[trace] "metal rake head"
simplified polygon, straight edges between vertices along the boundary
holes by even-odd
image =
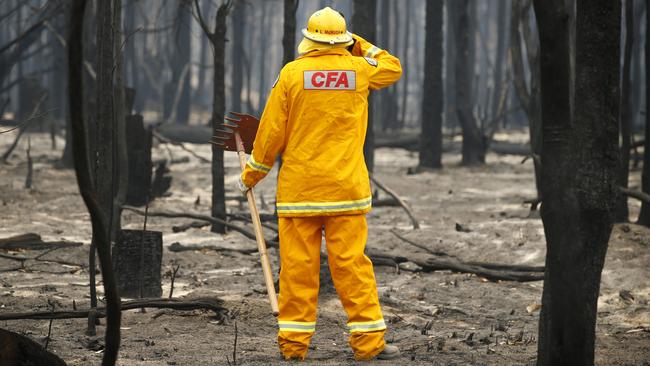
[[[223,124],[219,125],[215,133],[210,142],[220,148],[227,151],[237,151],[236,133],[240,136],[245,152],[249,155],[252,151],[253,144],[259,124],[259,120],[255,117],[250,115],[234,112],[229,112],[233,117],[224,117],[225,120]]]

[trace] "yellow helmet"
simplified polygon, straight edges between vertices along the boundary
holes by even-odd
[[[302,29],[303,36],[309,40],[320,43],[325,43],[331,45],[351,44],[353,40],[351,33],[347,31],[345,18],[338,12],[329,7],[325,7],[311,15],[308,21],[306,29]]]

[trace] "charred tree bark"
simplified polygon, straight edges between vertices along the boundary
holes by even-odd
[[[283,46],[283,65],[285,65],[289,62],[293,61],[295,56],[295,43],[296,21],[296,12],[299,4],[299,0],[284,0],[284,20],[282,44]]]
[[[494,68],[494,78],[493,76],[494,89],[491,108],[491,112],[492,118],[498,118],[499,110],[499,104],[503,86],[505,85],[503,79],[504,69],[507,76],[508,72],[507,49],[508,45],[507,20],[507,1],[502,0],[498,2],[497,35],[496,33],[497,41],[496,54]],[[507,106],[504,110],[508,110]]]
[[[175,52],[173,53],[171,61],[172,67],[172,80],[169,86],[172,103],[169,104],[166,117],[176,117],[174,121],[183,124],[189,123],[191,104],[190,96],[191,90],[190,82],[191,76],[191,3],[187,0],[181,0],[178,4],[176,19],[176,33],[174,39],[169,41],[174,43]]]
[[[529,17],[531,2],[530,0],[513,1],[511,9],[510,40],[510,46],[512,62],[513,83],[520,103],[528,119],[531,150],[533,154],[540,156],[542,149],[542,131],[540,91],[539,50],[532,34]],[[533,159],[535,170],[536,188],[541,199],[541,168],[538,160]],[[530,79],[530,91],[526,84],[526,77],[524,65],[524,56],[522,48],[522,36],[526,49]],[[520,33],[520,26],[524,31]]]
[[[425,67],[422,103],[421,130],[422,137],[420,145],[419,162],[419,168],[442,168],[442,146],[443,91],[442,71],[443,55],[443,0],[433,0],[426,3]]]
[[[127,148],[126,125],[125,91],[124,84],[124,57],[122,51],[122,0],[113,0],[113,7],[114,11],[113,18],[114,54],[115,61],[114,76],[115,84],[113,88],[114,106],[113,114],[115,130],[115,138],[113,145],[116,150],[114,157],[116,161],[112,170],[117,177],[114,182],[114,198],[112,216],[111,239],[114,240],[116,234],[121,228],[121,207],[126,201],[128,191],[129,169],[129,161]]]
[[[80,192],[90,214],[94,240],[97,245],[105,292],[107,311],[107,318],[105,338],[105,350],[102,365],[107,366],[114,365],[116,361],[120,343],[120,299],[116,287],[110,255],[109,225],[107,216],[101,204],[97,188],[93,182],[90,167],[86,126],[84,122],[83,103],[83,34],[84,12],[86,5],[86,0],[74,0],[71,9],[71,18],[70,34],[68,42],[68,75],[70,116],[72,123],[73,154],[77,180]],[[108,3],[109,9],[108,14],[104,13],[100,28],[107,27],[110,33],[111,21],[110,3]],[[108,43],[111,48],[112,43]]]
[[[355,32],[370,42],[374,44],[376,40],[376,0],[353,0],[353,6],[352,27]],[[367,131],[364,146],[364,156],[368,171],[372,172],[374,165],[374,129],[373,96],[371,93],[368,98],[368,118]]]
[[[633,83],[631,77],[631,71],[632,53],[634,42],[634,0],[625,0],[625,41],[622,72],[622,88],[620,96],[620,128],[621,144],[620,148],[621,164],[621,168],[619,174],[619,186],[628,188],[632,126],[634,104],[633,106],[632,93]],[[616,222],[625,222],[629,221],[629,212],[627,196],[623,195],[619,195],[616,207],[615,218]]]
[[[444,72],[445,78],[444,83],[445,87],[444,94],[445,116],[444,121],[447,128],[454,128],[458,125],[457,121],[456,102],[456,83],[455,78],[457,45],[455,32],[457,16],[457,7],[454,0],[445,0],[445,36],[446,40],[445,53],[445,68]]]
[[[642,192],[650,194],[650,148],[644,148],[643,156],[644,158],[642,172]],[[646,36],[645,49],[645,75],[646,81],[645,85],[646,93],[646,110],[650,103],[650,62],[648,62],[650,55],[650,40]],[[638,224],[650,227],[650,203],[642,202],[640,213],[638,220]],[[650,113],[645,113],[645,141],[650,141]],[[646,0],[646,28],[650,21],[650,0]]]
[[[473,95],[474,60],[471,55],[475,53],[471,51],[474,46],[470,23],[470,4],[469,0],[459,0],[455,2],[457,16],[455,34],[456,32],[457,54],[458,58],[455,69],[456,89],[457,117],[462,129],[462,164],[470,166],[473,165],[481,165],[485,163],[486,147],[486,140],[481,131],[477,125],[473,112]]]
[[[244,34],[248,33],[245,22],[246,22],[246,1],[238,0],[233,3],[232,15],[233,37],[231,58],[232,72],[231,77],[232,79],[230,96],[232,100],[230,104],[233,111],[242,111],[242,106],[241,95],[243,87],[244,69],[244,65],[242,59],[245,53],[244,42]]]
[[[213,134],[216,134],[217,127],[223,120],[226,106],[225,95],[225,76],[224,68],[226,33],[227,29],[226,22],[226,18],[232,6],[232,0],[229,0],[220,5],[217,11],[215,20],[214,31],[211,31],[208,25],[203,18],[198,0],[194,0],[197,14],[197,18],[202,29],[212,46],[214,67],[213,94],[213,108],[211,120],[213,130]],[[223,156],[225,152],[212,144],[212,204],[211,213],[213,217],[218,218],[222,220],[226,220],[225,195],[225,189],[224,178],[225,172]],[[213,223],[211,230],[212,232],[225,233],[226,226],[221,223]]]
[[[613,212],[618,189],[616,185],[619,162],[618,139],[619,85],[620,2],[607,0],[577,0],[575,72],[575,105],[573,117],[571,111],[570,11],[563,0],[535,0],[535,10],[540,31],[543,121],[542,178],[543,207],[541,211],[547,242],[546,268],[539,328],[538,365],[593,365],[597,303],[602,269],[612,228]]]

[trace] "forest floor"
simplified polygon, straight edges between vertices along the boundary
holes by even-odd
[[[437,172],[407,175],[407,168],[417,165],[417,154],[398,149],[379,149],[376,154],[376,177],[407,200],[423,227],[415,231],[400,207],[377,207],[368,215],[369,231],[368,247],[397,255],[425,258],[429,254],[397,238],[390,229],[435,251],[442,251],[466,261],[479,261],[543,266],[546,247],[541,219],[523,202],[536,196],[531,161],[521,164],[522,157],[489,154],[487,166],[474,168],[459,167],[459,153],[445,154],[445,168]],[[233,318],[227,323],[216,321],[207,311],[135,310],[123,312],[119,365],[225,365],[232,352],[237,324],[237,362],[241,365],[282,364],[276,342],[276,321],[270,314],[257,253],[249,255],[230,251],[192,251],[175,253],[166,249],[173,243],[254,248],[256,243],[233,231],[224,236],[211,234],[208,227],[173,234],[172,227],[192,220],[149,217],[148,230],[162,230],[165,249],[163,256],[163,297],[169,293],[171,267],[181,265],[175,281],[174,298],[213,296],[223,299]],[[534,365],[542,282],[494,282],[472,275],[442,271],[417,273],[415,264],[406,263],[403,270],[375,265],[379,293],[388,326],[387,341],[400,347],[403,355],[396,361],[377,362],[388,365]],[[48,299],[58,310],[89,306],[87,261],[91,231],[87,212],[79,195],[73,170],[55,169],[61,150],[52,150],[48,135],[33,133],[31,139],[34,168],[34,188],[24,189],[27,166],[24,140],[6,165],[0,165],[0,238],[30,232],[39,233],[45,241],[63,240],[83,242],[83,246],[50,252],[42,258],[79,263],[80,267],[52,262],[27,262],[27,269],[12,270],[19,262],[0,258],[0,313],[51,309]],[[596,365],[650,365],[650,229],[632,224],[619,224],[612,233],[601,286],[597,326]],[[210,213],[210,166],[177,147],[158,146],[154,151],[157,159],[189,157],[189,161],[170,165],[173,180],[170,194],[151,203],[150,210],[161,210]],[[306,365],[355,365],[347,341],[344,312],[334,291],[321,291],[317,328]],[[100,365],[104,319],[96,337],[85,336],[86,319],[53,321],[49,348],[71,365]],[[0,327],[43,341],[49,331],[47,320],[0,321]],[[275,170],[256,190],[264,212],[273,213]],[[239,167],[234,153],[226,153],[226,188],[234,195]],[[132,229],[142,228],[143,217],[125,211],[122,226]],[[211,157],[209,145],[186,145],[207,159]],[[0,151],[4,151],[14,138],[13,134],[0,135]],[[526,133],[496,136],[515,142],[526,141]],[[639,187],[640,171],[632,170],[631,187]],[[235,199],[227,203],[230,211],[245,210]],[[638,202],[630,200],[631,218],[637,217]],[[277,251],[270,248],[273,269],[277,271]],[[36,256],[44,251],[23,251],[19,255]]]

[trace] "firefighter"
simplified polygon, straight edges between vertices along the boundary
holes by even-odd
[[[271,169],[277,157],[281,153],[282,164],[279,172],[276,204],[279,221],[281,263],[278,326],[278,344],[284,359],[305,359],[310,341],[316,327],[321,241],[324,233],[332,279],[348,317],[349,343],[357,360],[392,359],[399,356],[399,348],[384,343],[386,327],[380,307],[372,263],[364,253],[367,236],[366,214],[371,208],[371,193],[368,171],[364,161],[363,148],[367,127],[369,91],[390,86],[401,77],[401,66],[398,59],[360,37],[347,31],[345,18],[338,12],[327,7],[313,13],[302,33],[304,37],[298,48],[300,56],[283,68],[273,86],[261,119],[251,155],[239,181],[239,189],[244,193],[258,183]]]

